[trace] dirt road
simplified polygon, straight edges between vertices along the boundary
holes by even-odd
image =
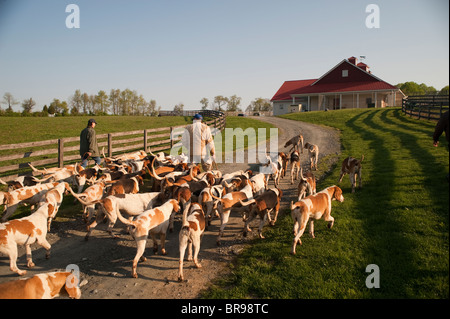
[[[82,288],[82,298],[91,299],[131,298],[136,299],[144,298],[185,299],[196,298],[199,294],[213,279],[226,273],[229,269],[228,265],[244,248],[258,231],[253,231],[247,239],[242,236],[243,222],[239,214],[232,213],[220,247],[216,246],[216,238],[220,224],[219,219],[214,219],[210,228],[203,236],[199,258],[203,267],[198,270],[192,262],[184,261],[184,275],[186,280],[181,283],[177,281],[179,252],[178,251],[178,241],[179,223],[175,223],[175,231],[168,234],[166,244],[167,255],[153,254],[151,239],[147,242],[146,261],[138,264],[137,270],[139,278],[131,278],[131,265],[136,252],[136,244],[120,222],[116,222],[115,231],[121,237],[113,240],[104,230],[107,224],[99,225],[92,233],[89,241],[84,241],[85,225],[80,218],[69,220],[58,218],[53,222],[51,231],[47,237],[52,246],[50,259],[45,259],[45,250],[36,244],[33,245],[33,259],[36,265],[33,269],[27,269],[25,251],[22,246],[19,251],[18,267],[28,271],[26,277],[39,273],[65,269],[67,265],[74,264],[79,267],[82,279],[86,283]],[[326,158],[332,165],[332,159],[340,152],[339,135],[337,131],[315,125],[273,117],[255,117],[255,119],[268,122],[279,128],[279,151],[288,151],[283,148],[285,142],[300,131],[306,141],[319,145],[320,153],[320,160]],[[280,184],[284,192],[282,208],[286,208],[288,204],[295,196],[295,185],[290,185],[289,172]],[[0,283],[19,278],[10,271],[8,257],[0,255]],[[250,168],[257,171],[258,165],[252,164],[219,164],[219,168],[225,173],[237,170]],[[305,152],[301,157],[302,165],[306,167],[307,156]],[[257,218],[252,225],[254,229],[260,223]]]

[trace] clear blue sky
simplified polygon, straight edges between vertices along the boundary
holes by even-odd
[[[392,84],[408,81],[422,82],[439,90],[449,83],[449,2],[445,0],[397,0],[393,1],[361,0],[329,1],[271,0],[113,0],[109,1],[89,0],[0,0],[0,101],[5,92],[11,92],[19,102],[31,97],[38,103],[33,110],[39,110],[55,98],[67,101],[76,89],[95,95],[100,89],[108,92],[113,88],[136,90],[147,99],[155,99],[162,109],[172,109],[175,104],[182,102],[187,110],[198,108],[200,99],[206,96],[211,102],[216,95],[230,96],[235,94],[243,98],[241,106],[244,110],[252,100],[258,97],[271,98],[285,80],[318,78],[345,58],[363,55],[373,74]],[[77,4],[80,9],[80,29],[66,29],[66,6],[71,3]],[[380,29],[366,28],[366,5],[376,3],[380,9]],[[22,110],[18,104],[15,110]]]

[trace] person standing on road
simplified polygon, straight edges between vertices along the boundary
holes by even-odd
[[[183,147],[187,150],[190,163],[201,163],[202,165],[203,171],[208,171],[212,169],[212,161],[214,160],[215,152],[215,147],[213,137],[210,130],[209,126],[202,122],[203,118],[201,114],[195,114],[193,118],[193,124],[191,124],[186,127],[182,137],[182,143]],[[212,158],[208,156],[207,149]]]
[[[100,154],[98,148],[95,127],[97,123],[94,119],[89,119],[88,123],[86,128],[81,131],[80,136],[80,155],[82,159],[81,166],[84,168],[86,168],[88,164],[88,159],[91,158],[95,161],[95,163],[99,165],[101,162]]]

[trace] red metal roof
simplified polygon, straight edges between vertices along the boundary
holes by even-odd
[[[273,97],[271,100],[287,100],[291,99],[291,94],[295,94],[295,92],[303,88],[308,87],[318,79],[311,79],[307,80],[286,81],[283,84]]]

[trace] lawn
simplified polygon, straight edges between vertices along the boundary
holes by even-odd
[[[342,152],[340,162],[349,155],[360,158],[364,153],[363,172],[363,188],[352,195],[348,175],[341,184],[345,199],[343,203],[333,202],[332,215],[335,219],[334,228],[328,229],[324,221],[315,222],[315,239],[310,238],[306,231],[302,238],[303,246],[297,246],[297,255],[290,255],[293,222],[288,211],[277,221],[277,226],[265,230],[266,240],[254,240],[251,246],[242,253],[232,265],[230,275],[217,282],[202,295],[206,298],[306,298],[357,298],[396,298],[449,298],[449,184],[446,178],[450,161],[444,136],[438,148],[432,147],[432,139],[435,123],[411,119],[403,115],[398,108],[300,113],[282,117],[334,127],[341,131]],[[369,289],[366,285],[366,278],[371,274],[366,272],[366,267],[371,264],[378,265],[380,273],[380,288]],[[336,184],[339,174],[339,165],[319,183],[317,190]]]
[[[0,117],[0,136],[1,144],[10,144],[37,141],[79,136],[80,133],[86,126],[90,116],[69,116],[65,117]],[[174,116],[155,117],[137,116],[96,116],[97,125],[95,129],[98,135],[102,134],[120,132],[131,131],[190,124],[192,117]]]

